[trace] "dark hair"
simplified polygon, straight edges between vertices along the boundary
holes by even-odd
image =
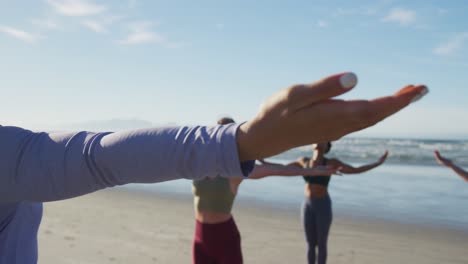
[[[233,123],[235,123],[235,122],[232,118],[228,117],[223,117],[217,121],[217,124],[222,125]]]
[[[316,146],[321,145],[325,145],[326,143],[326,149],[323,150],[323,153],[326,154],[331,150],[332,144],[331,142],[324,142],[320,143],[316,143],[312,145],[315,146],[314,148],[316,148]]]

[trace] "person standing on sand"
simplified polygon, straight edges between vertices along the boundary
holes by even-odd
[[[453,163],[451,160],[444,157],[436,150],[434,152],[436,159],[438,162],[440,164],[450,168],[451,169],[465,181],[468,182],[468,172],[464,170],[460,167]]]
[[[328,140],[335,140],[347,134],[372,126],[423,97],[429,91],[425,85],[408,85],[392,95],[371,100],[339,100],[334,98],[351,90],[358,83],[354,73],[343,73],[324,78],[312,84],[295,85],[283,90],[272,96],[263,104],[258,114],[247,123],[210,127],[199,126],[189,127],[167,127],[125,131],[113,133],[74,132],[60,133],[35,132],[18,127],[0,126],[0,264],[29,264],[37,262],[37,233],[42,215],[42,202],[62,200],[88,194],[109,187],[131,183],[155,183],[183,178],[199,179],[207,175],[217,175],[224,177],[248,176],[254,165],[254,160],[274,155],[295,147]]]
[[[193,263],[198,264],[212,263],[213,264],[239,264],[243,263],[243,259],[241,245],[241,236],[234,219],[232,215],[232,207],[239,187],[244,179],[242,177],[236,178],[209,177],[199,180],[193,180],[192,190],[194,195],[195,222],[195,231],[192,249]],[[320,166],[313,168],[299,168],[292,166],[261,164],[263,165],[255,165],[248,179],[259,179],[270,176],[295,176],[307,174],[311,177],[317,175],[330,175],[336,172],[336,169],[328,168],[324,166]],[[223,117],[218,122],[219,125],[226,125],[234,122],[233,118]]]
[[[327,245],[329,232],[332,221],[332,206],[331,199],[328,192],[328,186],[331,179],[327,174],[322,176],[309,177],[303,176],[306,183],[305,188],[305,200],[303,204],[301,213],[305,236],[308,245],[307,258],[309,264],[325,264],[327,259],[328,251]],[[324,156],[330,151],[332,146],[331,142],[313,144],[313,153],[312,158],[307,157],[303,157],[287,165],[290,166],[295,166],[299,168],[313,168],[317,166],[330,166],[334,168],[339,168],[339,172],[345,174],[352,174],[363,173],[379,166],[384,163],[388,155],[388,150],[376,162],[358,167],[354,167],[337,159],[329,159]]]

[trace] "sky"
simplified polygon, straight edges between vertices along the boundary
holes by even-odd
[[[342,99],[369,99],[391,94],[407,84],[426,84],[431,92],[420,101],[372,128],[353,134],[367,137],[454,138],[468,139],[468,1],[324,1],[245,1],[186,1],[130,0],[122,1],[88,0],[0,0],[0,123],[34,129],[85,128],[91,124],[93,128],[117,122],[120,126],[167,125],[212,125],[220,117],[228,115],[239,121],[249,120],[256,114],[262,101],[275,92],[296,83],[308,83],[338,72],[353,71],[358,75],[359,85]]]

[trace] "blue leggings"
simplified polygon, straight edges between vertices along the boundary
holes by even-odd
[[[318,249],[318,259],[317,257],[318,264],[325,264],[327,259],[327,246],[328,236],[332,220],[332,209],[330,197],[328,195],[318,198],[306,198],[303,204],[302,211],[302,220],[308,247],[307,259],[309,264],[315,264],[316,258],[316,246]]]

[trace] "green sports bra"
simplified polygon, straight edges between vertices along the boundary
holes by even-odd
[[[194,180],[192,185],[192,189],[194,196],[194,205],[196,210],[204,212],[227,213],[231,213],[232,207],[234,202],[235,196],[232,192],[229,179],[225,178],[218,177],[214,178],[208,178],[201,180]]]

